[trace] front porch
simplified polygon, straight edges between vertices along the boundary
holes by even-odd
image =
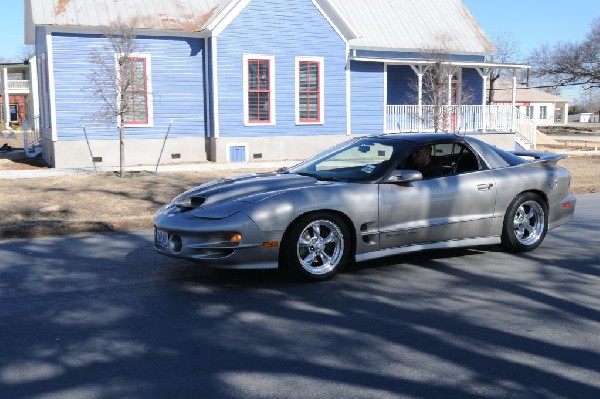
[[[387,105],[385,109],[384,126],[384,133],[417,132],[445,132],[454,133],[477,132],[510,132],[515,133],[515,139],[518,145],[525,149],[531,150],[536,148],[536,135],[537,125],[529,118],[511,105],[445,105],[441,106],[425,105]]]

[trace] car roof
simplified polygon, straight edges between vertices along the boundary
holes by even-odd
[[[446,141],[450,142],[463,141],[465,140],[465,136],[445,133],[395,133],[391,134],[385,134],[374,136],[393,140],[406,141],[410,141],[416,143],[421,143],[423,144],[435,142]]]

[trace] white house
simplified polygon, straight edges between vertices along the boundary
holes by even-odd
[[[525,116],[531,119],[538,125],[545,126],[559,124],[566,124],[568,121],[568,100],[559,96],[544,91],[539,89],[529,87],[524,84],[518,84],[515,88],[515,105],[519,110],[519,116]],[[498,105],[507,105],[512,103],[513,99],[513,88],[511,80],[498,79],[494,85],[493,104]]]

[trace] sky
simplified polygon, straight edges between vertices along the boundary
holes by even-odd
[[[466,5],[485,31],[490,37],[507,33],[519,44],[522,56],[526,56],[530,51],[544,44],[552,45],[561,42],[571,41],[576,42],[582,41],[590,30],[593,19],[600,16],[600,2],[596,0],[572,0],[568,2],[556,0],[464,0]],[[24,31],[23,0],[0,0],[0,9],[2,9],[2,23],[0,23],[0,59],[7,59],[17,61],[21,61],[24,48]],[[568,96],[563,92],[564,97],[572,99],[578,93],[571,91]]]

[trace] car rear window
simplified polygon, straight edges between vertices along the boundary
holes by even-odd
[[[480,153],[488,165],[492,169],[519,165],[527,162],[527,161],[509,152],[496,147],[495,146],[486,144],[479,140],[472,137],[466,137],[465,140]]]
[[[496,147],[491,146],[491,148],[495,154],[499,156],[503,161],[507,163],[506,167],[507,166],[513,166],[521,164],[526,163],[526,160],[514,154],[500,149]]]

